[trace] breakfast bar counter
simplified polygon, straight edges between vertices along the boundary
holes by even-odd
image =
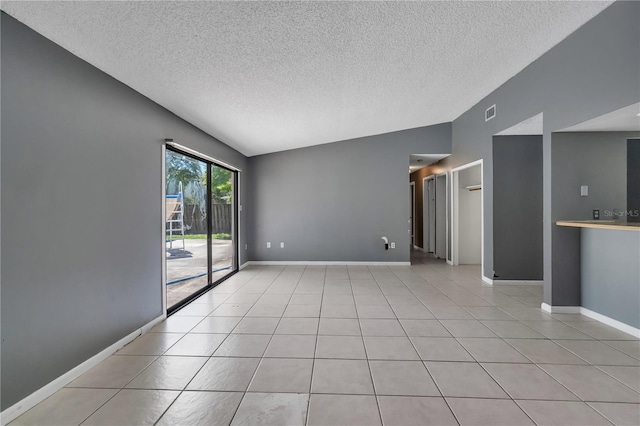
[[[588,310],[614,320],[627,326],[626,331],[636,335],[640,334],[640,231],[640,223],[632,222],[599,220],[601,221],[556,221],[557,226],[580,227],[580,243],[581,305]]]

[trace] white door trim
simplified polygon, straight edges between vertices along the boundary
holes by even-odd
[[[448,239],[449,231],[448,233],[449,228],[448,203],[448,199],[449,195],[447,189],[448,179],[448,172],[444,172],[436,175],[435,178],[435,183],[437,187],[437,180],[440,176],[445,178],[445,201],[444,199],[445,205],[445,251],[444,256],[439,257],[448,260],[448,253],[449,237]],[[437,190],[436,193],[436,209],[438,205],[437,194]],[[439,255],[436,250],[435,255]],[[436,220],[436,222],[436,228],[438,225]],[[436,247],[437,249],[437,240],[436,242]]]
[[[411,200],[410,198],[411,204],[411,217],[410,219],[411,229],[409,230],[410,234],[410,242],[412,246],[416,246],[415,229],[415,213],[416,209],[415,196],[415,181],[410,181]]]
[[[166,142],[162,144],[162,175],[161,179],[162,185],[162,205],[161,209],[162,219],[162,242],[163,240],[161,255],[161,267],[162,269],[161,276],[162,312],[165,316],[167,311],[167,305],[166,282],[167,278],[166,271],[167,266],[166,251],[166,197]]]
[[[451,169],[452,177],[451,187],[452,195],[452,210],[451,214],[452,232],[452,262],[455,266],[459,265],[459,213],[458,209],[459,205],[459,176],[457,172],[480,165],[480,185],[483,186],[483,159],[480,159],[455,168]],[[483,187],[481,195],[481,277],[487,282],[492,281],[491,279],[484,276],[484,198],[485,192]]]
[[[422,178],[423,212],[423,251],[426,253],[432,251],[429,242],[429,225],[428,204],[428,200],[426,196],[427,186],[427,181],[435,178],[433,174],[426,177]]]

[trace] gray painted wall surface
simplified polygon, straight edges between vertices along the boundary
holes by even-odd
[[[552,138],[552,171],[554,179],[553,208],[553,220],[588,220],[592,218],[592,209],[600,209],[601,219],[616,219],[612,217],[606,217],[606,211],[616,208],[621,210],[625,209],[627,194],[627,138],[638,132],[589,132],[587,133],[553,133]],[[580,185],[589,185],[589,195],[585,197],[580,196]]]
[[[163,255],[162,216],[162,141],[167,138],[245,169],[245,157],[195,128],[144,97],[2,13],[1,18],[1,119],[2,261],[1,347],[2,389],[1,410],[5,409],[158,316],[162,314],[161,261]]]
[[[543,280],[543,191],[542,182],[543,178],[542,135],[537,136],[494,136],[493,141],[493,182],[494,186],[493,207],[493,253],[495,274],[500,277],[495,280]]]
[[[627,220],[633,222],[640,222],[640,139],[631,139],[627,141]]]
[[[360,261],[409,262],[409,221],[410,214],[409,181],[409,154],[449,153],[451,149],[451,124],[433,126],[253,157],[249,158],[251,198],[250,243],[249,260],[270,261]],[[396,249],[384,251],[383,234],[398,245]],[[271,242],[272,248],[266,249],[266,241]],[[281,250],[279,242],[285,242],[285,248]]]
[[[587,220],[592,218],[592,209],[600,209],[601,219],[615,219],[605,216],[606,210],[623,209],[626,204],[626,162],[627,138],[638,132],[594,132],[592,133],[553,133],[552,138],[552,174],[553,178],[552,221],[563,220]],[[579,306],[581,302],[580,289],[581,285],[580,266],[580,233],[579,229],[554,226],[553,246],[556,267],[553,273],[553,305]],[[589,194],[586,198],[580,196],[580,185],[589,185]]]
[[[582,272],[582,306],[591,310],[622,322],[636,328],[640,328],[640,261],[640,232],[632,231],[593,229],[585,229],[581,230]]]
[[[492,200],[493,190],[492,135],[540,113],[544,113],[543,156],[544,282],[544,301],[550,304],[563,304],[561,299],[552,301],[552,273],[556,270],[576,269],[576,265],[565,265],[562,254],[556,255],[557,246],[552,248],[551,196],[552,192],[551,157],[551,132],[579,123],[640,101],[640,28],[637,24],[640,17],[640,2],[616,2],[467,111],[453,122],[453,155],[443,160],[443,166],[451,168],[484,158],[484,200]],[[484,224],[485,276],[490,277],[493,270],[493,213],[492,202],[485,204]],[[496,103],[497,116],[489,122],[484,122],[484,110]]]

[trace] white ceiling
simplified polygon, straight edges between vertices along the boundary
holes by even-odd
[[[610,131],[640,131],[640,102],[586,121],[561,130],[563,132],[587,132]]]
[[[137,2],[118,1],[52,2],[2,1],[0,8],[63,47],[248,156],[452,121],[609,5],[611,1],[602,2],[548,1],[354,2],[201,2],[197,1]]]

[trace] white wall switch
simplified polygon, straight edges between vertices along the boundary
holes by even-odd
[[[280,245],[281,248],[284,248],[284,242],[281,242]]]
[[[396,247],[396,243],[395,242],[391,242],[390,244],[390,248],[393,249],[397,248]]]
[[[586,185],[582,185],[580,188],[580,195],[583,196],[588,196],[588,186]]]
[[[248,246],[246,243],[245,245],[245,250],[249,249],[248,248]]]
[[[271,248],[271,243],[269,242],[267,242],[267,248]]]

